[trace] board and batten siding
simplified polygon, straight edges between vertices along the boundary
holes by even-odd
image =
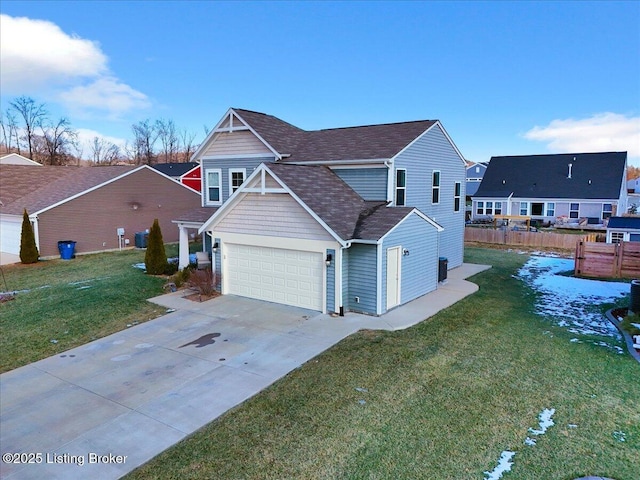
[[[377,314],[377,245],[353,244],[349,249],[348,262],[349,266],[348,287],[348,301],[346,304],[350,311],[372,314]],[[355,301],[357,296],[360,302]]]
[[[440,246],[439,256],[447,257],[449,268],[459,267],[463,263],[464,243],[464,226],[466,169],[464,163],[439,126],[435,125],[424,135],[398,156],[395,160],[395,168],[405,168],[407,172],[406,206],[416,207],[443,227],[444,231],[440,233],[439,247]],[[437,205],[432,204],[432,174],[434,170],[440,171],[440,201]],[[454,194],[455,182],[461,182],[461,202],[460,211],[454,213]]]
[[[204,151],[203,156],[219,156],[232,155],[255,154],[260,153],[273,154],[251,131],[237,131],[235,132],[225,132],[217,133]]]
[[[289,194],[271,194],[247,193],[217,224],[213,230],[217,232],[240,233],[246,234],[305,239],[312,240],[334,240],[332,236],[294,199]]]
[[[331,263],[326,269],[326,308],[327,312],[335,312],[338,310],[335,305],[335,293],[336,259],[336,253],[334,249],[327,249],[325,255],[331,255],[332,259]]]
[[[381,168],[336,168],[331,170],[343,180],[361,196],[366,200],[386,200],[387,196],[387,184],[388,168],[385,167]]]
[[[417,215],[413,214],[403,222],[383,240],[382,269],[382,276],[383,288],[381,288],[383,310],[387,304],[386,293],[387,263],[387,249],[398,246],[409,251],[408,255],[401,255],[400,304],[404,304],[421,296],[437,288],[438,266],[438,233],[436,228]]]
[[[274,157],[257,157],[259,158],[205,159],[202,160],[202,172],[204,184],[203,193],[203,203],[206,196],[206,180],[207,170],[214,169],[220,169],[222,177],[221,192],[221,196],[223,204],[228,199],[230,190],[229,185],[230,176],[229,169],[240,169],[244,168],[246,171],[245,179],[249,177],[258,166],[263,163],[273,162]]]
[[[156,217],[159,221],[164,243],[179,242],[179,227],[171,221],[188,211],[200,207],[200,195],[192,190],[147,168],[132,173],[42,213],[38,214],[38,223],[40,255],[44,257],[60,255],[56,242],[66,240],[76,241],[76,253],[84,253],[118,249],[117,228],[125,228],[124,238],[129,240],[129,246],[135,246],[135,233],[150,229]]]

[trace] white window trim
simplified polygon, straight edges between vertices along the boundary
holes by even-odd
[[[530,207],[530,202],[525,202],[521,201],[520,203],[519,201],[519,207],[518,209],[519,215],[529,216],[531,205]],[[524,215],[522,212],[523,208],[522,207],[523,204],[526,204],[526,212]]]
[[[229,168],[228,171],[229,197],[230,196],[234,193],[233,188],[234,188],[233,184],[232,175],[234,173],[242,173],[243,177],[243,183],[245,182],[247,177],[246,172],[246,168]],[[238,188],[240,187],[235,187]]]
[[[603,220],[605,219],[604,215],[606,214],[604,213],[609,213],[609,216],[605,218],[611,218],[609,217],[613,216],[614,204],[612,203],[604,203],[602,204],[601,215],[601,219]],[[605,205],[611,205],[611,210],[605,211]]]
[[[439,205],[440,203],[441,186],[442,182],[442,175],[440,170],[433,170],[432,173],[432,199],[431,204],[434,205]],[[434,191],[438,190],[438,201],[433,203],[433,199]],[[438,173],[438,184],[437,186],[433,184],[434,177],[435,173]]]
[[[580,218],[580,203],[578,202],[569,202],[569,218]],[[577,210],[573,210],[572,208],[572,204],[574,204],[578,205],[578,209]],[[576,217],[572,217],[571,214],[573,212],[577,212],[577,216]]]
[[[394,204],[397,206],[406,206],[407,202],[407,168],[397,168],[395,172],[394,187],[395,185],[394,194]],[[398,171],[404,171],[404,187],[399,187],[397,183],[398,183]],[[397,200],[398,196],[397,193],[401,188],[404,192],[404,201],[402,205],[397,205]]]
[[[218,168],[210,168],[205,170],[204,175],[204,181],[205,187],[204,196],[205,204],[206,206],[217,205],[222,205],[222,170]],[[209,196],[209,188],[211,187],[208,182],[209,182],[209,173],[214,173],[217,172],[219,181],[217,188],[219,189],[219,193],[220,201],[210,201]]]
[[[462,210],[461,205],[461,203],[462,183],[458,181],[457,180],[454,184],[454,213],[458,213]],[[458,208],[456,210],[456,199],[458,204]],[[460,194],[456,195],[456,194],[456,190],[458,190]]]

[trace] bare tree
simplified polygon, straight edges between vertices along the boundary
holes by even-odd
[[[3,143],[6,148],[8,153],[10,153],[14,147],[14,139],[15,141],[15,147],[20,155],[20,145],[18,141],[19,136],[17,124],[14,112],[10,109],[7,109],[5,114],[0,114],[0,127],[2,131],[2,139]]]
[[[45,104],[37,104],[34,99],[22,95],[9,104],[21,117],[24,123],[24,135],[27,145],[29,158],[33,160],[34,152],[34,138],[36,135],[36,129],[41,126],[47,115]]]
[[[167,163],[174,161],[178,148],[178,138],[173,120],[167,120],[161,119],[155,121],[155,129],[157,136],[161,143],[162,153],[164,157],[164,162]]]
[[[134,136],[133,152],[136,165],[145,164],[150,165],[153,163],[154,155],[154,145],[156,138],[156,134],[155,129],[148,119],[132,125],[132,129]]]
[[[91,149],[93,162],[97,165],[105,164],[110,165],[116,163],[120,155],[120,149],[117,145],[102,138],[95,136],[92,142]]]
[[[195,151],[196,147],[194,143],[195,138],[196,134],[186,131],[188,130],[184,129],[180,131],[180,145],[179,149],[182,153],[184,162],[189,162],[192,155]]]
[[[61,165],[65,164],[70,153],[69,149],[77,138],[77,133],[71,128],[69,120],[63,117],[55,124],[41,125],[42,135],[47,156],[47,160],[50,165]]]

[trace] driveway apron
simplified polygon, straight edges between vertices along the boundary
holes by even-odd
[[[0,447],[2,454],[0,477],[4,479],[110,479],[119,478],[263,389],[347,336],[363,328],[395,330],[417,323],[477,290],[477,286],[463,279],[489,267],[466,265],[450,272],[448,284],[382,317],[348,314],[344,317],[334,317],[298,308],[233,296],[223,296],[200,304],[183,298],[179,292],[151,300],[168,308],[165,316],[0,375]]]

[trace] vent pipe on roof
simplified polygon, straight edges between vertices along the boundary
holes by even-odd
[[[570,179],[572,178],[572,163],[569,163],[568,166],[568,174],[567,178]]]

